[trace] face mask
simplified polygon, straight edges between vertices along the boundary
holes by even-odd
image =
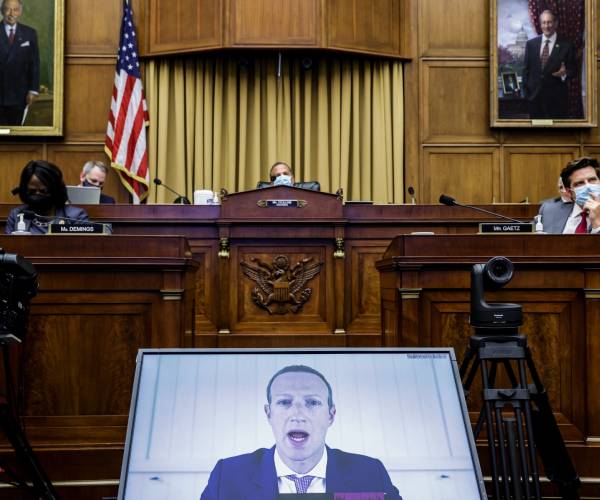
[[[91,183],[86,179],[81,184],[85,187],[100,187]]]
[[[44,213],[49,211],[53,206],[53,201],[51,195],[26,195],[24,201],[34,212],[39,213]]]
[[[590,199],[592,194],[597,197],[600,197],[600,184],[587,184],[575,188],[575,201],[578,205],[582,206]]]
[[[274,179],[273,184],[275,186],[283,185],[288,186],[292,186],[292,180],[291,182],[292,177],[289,175],[282,174],[284,175],[280,175]]]

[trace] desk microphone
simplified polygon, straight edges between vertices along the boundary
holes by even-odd
[[[99,224],[104,227],[107,227],[112,234],[112,224],[104,223],[96,223],[89,221],[85,221],[78,219],[62,216],[55,215],[53,216],[47,216],[39,214],[31,210],[22,210],[19,214],[24,214],[24,217],[28,219],[39,219],[51,222],[55,221],[57,223],[62,220],[70,223],[86,225]]]
[[[179,193],[162,182],[162,180],[158,178],[154,178],[154,180],[153,181],[155,185],[164,187],[165,188],[173,193],[177,195],[177,197],[174,201],[173,203],[176,204],[182,204],[191,205],[190,200],[186,197],[180,194]]]
[[[523,224],[523,222],[516,219],[511,218],[498,213],[493,212],[474,206],[462,204],[459,203],[453,198],[444,194],[441,194],[439,200],[440,203],[449,206],[458,206],[467,208],[481,212],[500,218],[510,221],[514,223]]]
[[[416,204],[416,200],[414,195],[415,193],[413,186],[409,186],[408,189],[408,193],[411,197],[411,204],[415,205]]]
[[[23,210],[19,212],[24,214],[25,218],[31,219],[35,218],[50,221],[57,220],[63,220],[71,222],[85,224],[90,222],[88,221],[84,221],[77,219],[71,218],[64,216],[56,216],[58,215],[51,216],[47,216],[39,214],[31,210]]]

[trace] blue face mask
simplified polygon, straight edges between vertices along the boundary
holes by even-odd
[[[275,186],[283,185],[288,186],[292,186],[292,176],[283,174],[278,176],[274,179],[273,184]]]
[[[600,184],[585,184],[574,189],[575,193],[575,201],[578,205],[582,206],[591,198],[591,194],[597,197],[600,197]]]

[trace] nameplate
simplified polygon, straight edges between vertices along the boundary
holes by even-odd
[[[533,233],[535,232],[533,223],[479,223],[479,234],[499,233],[503,234],[526,233]]]
[[[555,122],[551,119],[532,119],[531,121],[531,125],[534,126],[546,127],[553,126]]]
[[[72,224],[50,223],[48,229],[48,234],[58,235],[59,234],[79,234],[77,235],[86,234],[109,234],[108,227],[107,225],[99,223],[70,223]]]
[[[307,206],[307,201],[303,200],[281,199],[270,199],[266,200],[259,200],[257,203],[258,206],[262,208],[270,207],[277,208],[303,208]]]

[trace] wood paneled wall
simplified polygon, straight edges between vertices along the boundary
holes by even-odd
[[[406,119],[405,184],[416,188],[418,203],[436,203],[441,191],[446,191],[466,202],[475,203],[537,201],[554,195],[558,173],[567,160],[579,155],[600,153],[600,130],[493,129],[489,128],[489,2],[485,0],[447,0],[441,16],[438,0],[376,1],[371,9],[390,9],[399,14],[396,20],[391,18],[387,27],[375,22],[375,15],[356,16],[356,12],[370,12],[368,3],[361,0],[329,0],[325,34],[330,47],[344,48],[350,45],[357,49],[363,39],[377,27],[376,33],[391,52],[399,51],[412,57],[405,67]],[[62,139],[36,140],[1,138],[0,146],[0,202],[15,202],[10,192],[24,163],[34,157],[56,161],[65,173],[67,182],[75,184],[82,163],[88,159],[105,159],[103,144],[113,76],[121,12],[121,1],[72,0],[66,3],[65,60],[65,134]],[[201,38],[205,47],[260,41],[247,23],[239,26],[231,18],[229,26],[238,28],[223,34],[224,16],[242,16],[255,1],[228,0],[229,9],[223,12],[222,2],[178,0],[168,5],[156,0],[133,0],[139,40],[147,48],[166,51],[172,46],[180,47],[192,39],[196,48]],[[316,17],[323,16],[323,1],[301,2],[311,23],[296,23],[298,39],[321,43]],[[127,202],[127,194],[114,174],[109,177],[106,192],[122,202]],[[399,29],[407,18],[411,27],[396,38],[387,35]],[[169,12],[175,17],[170,30],[159,29]],[[183,14],[199,29],[190,31],[190,26],[179,23]],[[349,22],[331,24],[331,19],[345,19]],[[188,4],[195,4],[197,9],[190,13]],[[269,0],[260,0],[259,4],[269,5]],[[275,39],[282,33],[269,33]],[[161,15],[150,16],[153,10]]]
[[[79,183],[79,173],[84,162],[91,159],[99,159],[108,163],[103,147],[114,75],[122,8],[121,0],[99,2],[92,0],[70,0],[65,3],[64,136],[60,138],[41,138],[29,139],[5,137],[0,140],[0,202],[18,203],[18,199],[9,193],[18,183],[20,172],[25,163],[33,159],[44,159],[55,163],[63,170],[67,184]],[[129,198],[117,177],[116,173],[110,173],[104,191],[121,202],[127,202]],[[138,0],[133,2],[136,19],[142,1]]]
[[[490,129],[489,65],[490,3],[486,0],[445,0],[442,10],[439,0],[409,0],[411,61],[405,65],[405,103],[406,115],[405,186],[415,186],[419,203],[436,203],[440,193],[447,192],[465,202],[482,204],[496,202],[518,203],[526,199],[532,203],[557,195],[556,184],[559,172],[568,160],[581,155],[600,154],[600,131],[596,128],[580,130],[526,129]]]
[[[405,26],[407,0],[175,0],[171,2],[162,2],[158,0],[140,0],[148,3],[148,15],[143,23],[147,32],[147,43],[142,48],[142,55],[153,55],[211,50],[218,48],[278,48],[331,49],[342,51],[401,57],[405,55],[407,30]]]

